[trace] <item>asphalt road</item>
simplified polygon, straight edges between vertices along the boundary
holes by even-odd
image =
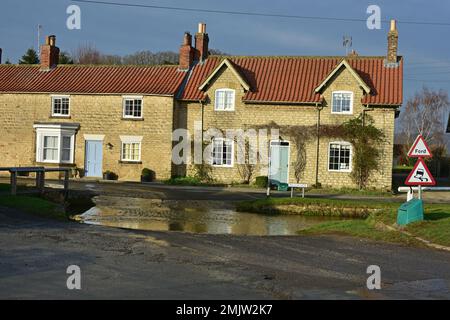
[[[102,298],[125,299],[325,299],[398,298],[402,299],[435,298],[450,299],[450,253],[435,250],[407,247],[337,236],[303,237],[268,237],[192,234],[173,232],[153,232],[126,230],[49,220],[23,214],[10,209],[0,208],[0,299],[97,299]],[[377,265],[381,267],[382,290],[368,291],[366,287],[366,268],[370,265]],[[66,268],[73,264],[81,267],[81,290],[68,290],[66,286]]]

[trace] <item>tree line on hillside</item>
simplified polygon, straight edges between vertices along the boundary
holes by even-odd
[[[106,54],[103,53],[90,43],[78,46],[71,54],[65,51],[60,52],[59,64],[74,64],[97,65],[155,65],[166,64],[175,65],[179,63],[179,54],[172,51],[166,51],[154,52],[147,50],[139,51],[125,56]],[[39,57],[36,51],[31,47],[18,61],[19,64],[39,64]],[[228,54],[216,49],[209,49],[210,54],[219,55],[230,55]],[[9,64],[11,63],[8,59],[4,64]]]

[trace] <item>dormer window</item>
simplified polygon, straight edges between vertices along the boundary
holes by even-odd
[[[332,94],[332,113],[343,114],[352,114],[353,112],[353,92],[349,91],[334,91]]]
[[[235,90],[231,89],[217,89],[215,93],[215,111],[234,111],[235,105]]]

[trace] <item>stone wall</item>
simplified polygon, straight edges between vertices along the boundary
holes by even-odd
[[[110,170],[117,174],[121,180],[139,180],[142,168],[148,168],[155,171],[157,179],[165,179],[171,177],[171,139],[173,116],[173,97],[149,96],[143,96],[143,120],[123,120],[122,95],[70,95],[70,118],[51,118],[51,94],[0,94],[0,149],[1,153],[0,166],[30,166],[43,165],[36,162],[36,134],[33,128],[35,122],[68,123],[80,123],[80,128],[75,139],[75,167],[84,169],[85,153],[85,134],[105,135],[103,142],[103,171]],[[120,163],[121,144],[120,135],[137,136],[143,136],[140,163]]]

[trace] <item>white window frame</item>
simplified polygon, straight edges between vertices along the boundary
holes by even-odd
[[[41,163],[70,164],[74,164],[75,140],[75,136],[79,126],[74,126],[69,124],[41,125],[33,125],[36,130],[36,162]],[[48,160],[44,159],[44,141],[47,136],[57,137],[58,141],[57,143],[58,149],[58,159]],[[70,155],[69,160],[62,160],[63,150],[63,137],[70,137]]]
[[[52,95],[51,98],[51,111],[52,117],[62,117],[62,118],[66,117],[70,117],[71,111],[71,106],[70,108],[71,101],[69,100],[71,100],[69,95]],[[68,110],[68,114],[56,113],[54,111],[54,104],[56,99],[62,99],[64,98],[68,99],[68,105],[69,103]],[[62,111],[62,106],[61,109]]]
[[[143,119],[144,105],[144,101],[143,96],[123,96],[122,99],[122,107],[123,111],[122,115],[124,119]],[[126,112],[126,101],[130,101],[128,100],[140,100],[141,102],[141,115],[139,116],[130,115],[126,115],[125,110]]]
[[[234,167],[234,141],[233,139],[225,138],[213,138],[211,141],[211,159],[210,161],[212,166],[215,167]],[[221,155],[222,153],[222,163],[223,163],[223,146],[225,142],[231,142],[231,164],[218,164],[213,164],[214,158],[214,143],[218,141],[222,141],[222,150]]]
[[[226,88],[216,89],[215,93],[214,110],[217,111],[234,111],[235,109],[235,98],[236,100],[235,90],[233,89]],[[231,108],[227,109],[225,109],[225,101],[224,99],[224,104],[223,106],[219,106],[218,103],[218,94],[222,92],[224,92],[226,98],[226,94],[230,92],[231,94],[232,92],[232,101]]]
[[[327,158],[328,156],[327,163],[327,168],[329,172],[345,172],[347,173],[352,172],[352,164],[353,152],[353,148],[352,144],[346,141],[331,141],[333,142],[329,142],[328,149],[328,153]],[[350,146],[349,164],[349,168],[347,169],[330,169],[331,146],[332,144],[336,144],[340,145],[340,149],[341,151],[341,146],[345,145],[346,146]]]
[[[331,101],[331,113],[334,114],[353,114],[353,110],[354,94],[352,91],[345,91],[341,90],[339,91],[334,91],[332,92]],[[333,111],[334,109],[334,95],[337,94],[349,94],[351,95],[350,104],[350,110],[348,111]]]
[[[141,162],[142,146],[142,136],[120,136],[121,143],[120,154],[120,160],[124,162]],[[124,156],[124,145],[126,144],[138,144],[139,146],[139,150],[138,159],[125,159]]]

